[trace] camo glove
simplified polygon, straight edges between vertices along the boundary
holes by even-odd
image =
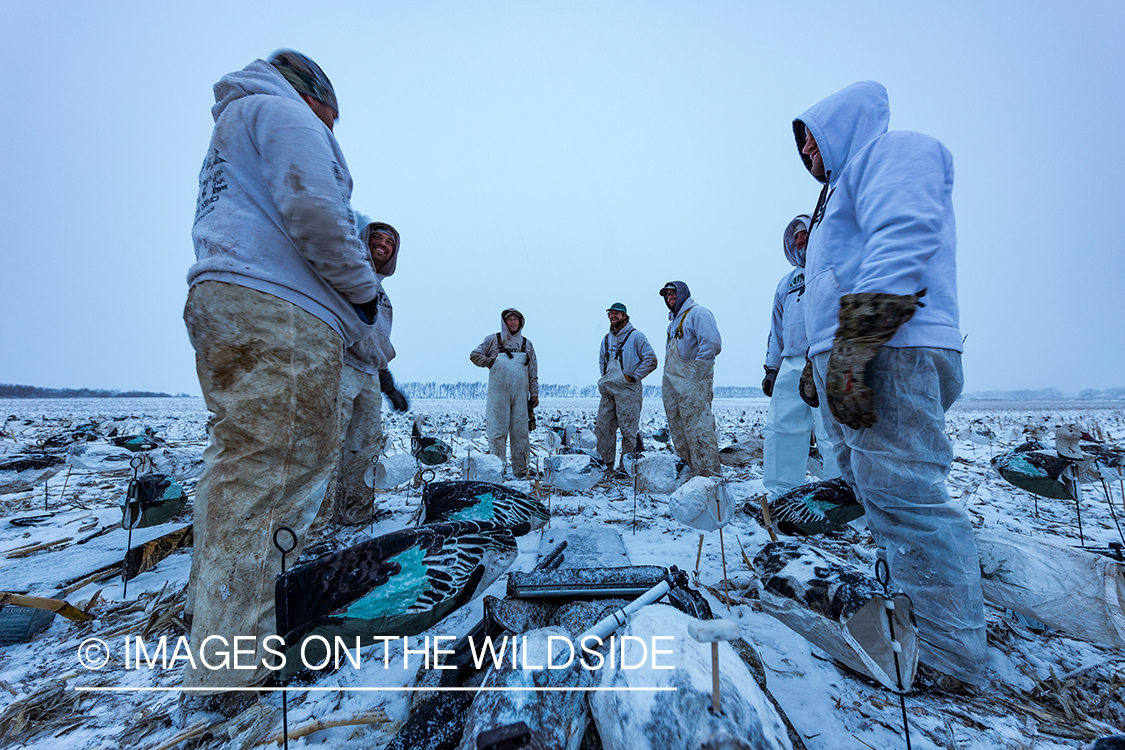
[[[819,408],[819,397],[816,389],[813,372],[813,367],[811,361],[806,356],[805,364],[800,377],[799,384],[799,392],[802,399],[806,404],[812,408]]]
[[[768,397],[772,397],[774,386],[778,372],[778,370],[776,369],[765,367],[765,376],[761,384],[762,392]]]
[[[409,410],[409,403],[405,396],[396,388],[392,375],[389,370],[379,370],[380,391],[386,395],[394,410],[402,412]]]
[[[874,393],[866,381],[866,368],[882,346],[891,339],[900,326],[909,321],[926,289],[915,295],[895,295],[879,293],[861,293],[845,295],[841,299],[838,327],[828,365],[825,381],[826,396],[831,413],[841,423],[855,429],[872,427],[879,418],[874,403]]]

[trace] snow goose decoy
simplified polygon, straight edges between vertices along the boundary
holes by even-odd
[[[1038,516],[1038,496],[1050,498],[1075,501],[1078,520],[1080,541],[1084,544],[1080,510],[1080,477],[1093,463],[1095,457],[1084,453],[1080,445],[1081,440],[1095,441],[1079,423],[1057,424],[1055,431],[1055,453],[1047,452],[1040,442],[1031,440],[1017,447],[1011,452],[994,457],[991,463],[1006,481],[1036,496],[1035,509]]]

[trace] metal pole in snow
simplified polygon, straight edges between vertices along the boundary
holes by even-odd
[[[137,480],[139,469],[143,462],[139,457],[135,457],[130,460],[130,464],[133,469],[133,477],[127,490],[126,500],[122,522],[122,526],[127,529],[127,549],[126,554],[122,561],[122,574],[123,588],[122,599],[127,599],[128,569],[127,571],[128,552],[131,548],[132,530],[141,523],[142,509],[139,500],[136,496],[139,491]],[[136,520],[130,518],[130,513],[135,503],[136,509]]]
[[[281,573],[285,574],[285,560],[288,553],[293,551],[298,546],[298,539],[294,531],[287,527],[279,527],[274,534],[274,544],[281,554]],[[283,702],[283,728],[284,748],[288,750],[288,736],[287,703],[287,690],[282,690]],[[292,546],[286,548],[280,543],[279,536],[283,532],[287,532],[292,538]],[[288,677],[283,682],[283,688],[288,686]]]
[[[877,582],[881,584],[884,590],[884,607],[887,619],[891,646],[894,657],[896,680],[898,685],[906,745],[907,750],[911,750],[911,746],[908,717],[905,702],[905,691],[902,684],[899,654],[902,649],[901,644],[895,639],[893,613],[895,606],[890,594],[890,584],[889,567],[885,559],[880,558],[876,562],[876,569],[875,573]]]

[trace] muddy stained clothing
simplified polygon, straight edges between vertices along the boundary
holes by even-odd
[[[805,356],[782,358],[763,428],[763,485],[770,501],[805,483],[810,443],[810,434],[815,431],[818,449],[822,458],[821,481],[841,476],[835,462],[836,448],[825,427],[821,410],[809,407],[800,396],[799,383],[805,362]]]
[[[721,340],[713,314],[704,307],[697,305],[684,282],[676,281],[677,299],[675,310],[670,311],[665,363],[662,384],[663,403],[675,452],[690,465],[694,476],[721,476],[716,425],[712,411],[714,359],[721,352]]]
[[[292,529],[303,546],[339,453],[338,400],[343,349],[374,329],[354,308],[375,299],[381,287],[358,241],[350,202],[352,180],[336,138],[275,67],[259,59],[242,70],[224,76],[214,87],[214,131],[201,170],[192,236],[196,261],[188,271],[189,294],[185,317],[203,393],[212,417],[204,471],[196,493],[190,599],[193,612],[193,651],[209,635],[256,637],[259,648],[251,669],[189,669],[184,676],[187,687],[249,687],[263,682],[270,673],[261,667],[263,638],[274,633],[274,580],[280,569],[280,556],[273,544],[273,532],[282,525]]]
[[[631,383],[626,380],[620,364],[617,360],[611,360],[604,375],[599,379],[598,388],[601,396],[595,424],[595,434],[597,441],[597,452],[608,467],[613,468],[616,459],[617,435],[619,429],[622,437],[622,455],[635,451],[642,404],[642,384],[639,379]]]
[[[599,352],[599,369],[601,376],[598,383],[600,400],[595,427],[598,453],[607,466],[612,468],[615,462],[618,429],[622,437],[622,454],[635,452],[643,396],[642,379],[653,372],[657,365],[656,355],[644,334],[637,330],[627,321],[616,333],[611,330],[603,339]]]
[[[347,524],[364,522],[372,510],[372,492],[363,479],[373,456],[379,455],[385,442],[381,419],[382,400],[379,372],[386,369],[396,355],[391,339],[394,306],[381,284],[396,272],[399,249],[397,244],[394,252],[376,271],[380,286],[376,299],[378,311],[371,333],[346,349],[343,354],[340,399],[340,423],[341,446],[338,469],[331,481],[316,523],[316,531],[320,532],[328,521]],[[375,225],[369,216],[356,212],[356,225],[361,246],[367,249],[368,239]],[[364,255],[371,260],[369,252]]]
[[[381,413],[383,399],[378,375],[371,375],[345,365],[341,377],[340,424],[348,426],[342,430],[342,446],[344,451],[357,452],[365,448],[384,441]]]
[[[538,399],[537,360],[532,342],[521,334],[525,319],[516,309],[506,309],[501,314],[501,332],[489,336],[468,356],[474,365],[489,368],[488,391],[486,406],[486,431],[491,453],[505,459],[507,441],[511,441],[511,464],[513,473],[518,476],[526,474],[530,450],[528,424],[528,402],[530,398]],[[504,320],[510,313],[518,316],[520,323],[516,333],[510,333]]]
[[[856,430],[829,419],[825,426],[839,447],[837,457],[842,477],[854,488],[865,509],[868,525],[888,563],[893,580],[911,597],[919,629],[921,662],[971,684],[981,684],[987,659],[986,635],[979,563],[970,520],[961,502],[949,498],[944,485],[952,462],[952,448],[944,430],[945,413],[961,392],[963,381],[960,352],[945,349],[883,346],[867,368],[867,378],[874,391],[879,419],[872,427]],[[820,353],[813,358],[817,387],[822,390],[830,352]]]
[[[488,394],[486,405],[486,431],[491,453],[505,459],[507,454],[506,445],[510,438],[512,471],[517,477],[527,473],[529,451],[528,410],[528,352],[515,351],[510,358],[505,353],[498,356],[489,369]]]
[[[215,86],[214,131],[199,177],[199,190],[192,232],[196,261],[187,272],[189,287],[203,281],[222,281],[273,295],[298,306],[327,323],[348,346],[373,331],[352,306],[374,300],[381,288],[357,235],[351,203],[352,180],[337,140],[286,80],[271,64],[258,59],[242,70],[226,75]]]
[[[338,455],[337,399],[343,342],[330,326],[297,306],[268,294],[227,283],[208,281],[193,286],[183,315],[196,356],[197,370],[207,407],[213,414],[208,427],[210,442],[204,453],[206,469],[199,482],[194,501],[194,544],[191,575],[193,598],[192,648],[199,668],[185,670],[184,687],[222,688],[261,684],[271,673],[260,665],[269,654],[262,648],[263,638],[276,633],[273,584],[282,560],[273,543],[273,533],[283,525],[293,530],[299,543],[289,560],[300,553]],[[257,665],[254,670],[208,669],[198,662],[203,639],[211,635],[223,636],[231,644],[235,635],[256,638],[257,650],[239,662]],[[214,640],[202,654],[212,665],[221,662]]]
[[[718,451],[717,432],[712,410],[714,359],[686,361],[680,358],[674,337],[668,341],[662,383],[663,401],[674,451],[681,458],[688,463],[694,476],[721,476],[721,469]]]
[[[320,533],[328,521],[346,524],[362,523],[369,517],[373,505],[371,488],[366,485],[364,477],[373,456],[379,455],[385,442],[381,419],[382,399],[378,375],[372,375],[345,364],[341,374],[339,408],[339,423],[341,435],[341,448],[338,467],[331,480],[315,524],[315,532]]]
[[[599,374],[605,375],[610,361],[616,359],[623,374],[634,380],[640,381],[654,371],[658,364],[656,354],[644,334],[634,328],[632,324],[626,320],[621,329],[615,333],[611,331],[603,338],[599,352]]]

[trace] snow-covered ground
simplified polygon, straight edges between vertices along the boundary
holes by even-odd
[[[220,747],[227,738],[224,726],[168,746],[185,729],[173,723],[180,694],[174,691],[78,692],[79,687],[174,688],[181,683],[182,669],[125,669],[120,648],[127,634],[173,640],[185,630],[181,613],[190,564],[190,549],[175,553],[129,583],[125,598],[119,578],[72,587],[64,597],[96,618],[80,625],[60,617],[29,643],[0,647],[0,748]],[[1125,651],[1094,645],[1075,633],[1035,632],[1002,610],[988,607],[989,681],[975,696],[957,696],[941,692],[913,693],[905,699],[915,748],[1080,748],[1095,737],[1125,730]],[[810,748],[905,747],[898,697],[833,665],[824,653],[762,611],[754,588],[756,576],[746,563],[769,539],[768,532],[740,506],[762,493],[760,462],[745,468],[723,467],[729,490],[739,498],[740,512],[723,534],[730,611],[722,601],[724,560],[717,533],[706,534],[697,579],[717,615],[734,620],[765,661],[769,689]],[[1037,516],[1033,497],[1002,480],[988,462],[1038,431],[1049,445],[1052,425],[1076,421],[1109,446],[1125,444],[1125,405],[1110,403],[965,403],[954,406],[946,423],[957,454],[947,489],[966,504],[975,526],[1079,544],[1075,503],[1039,498]],[[28,491],[0,495],[0,589],[62,598],[58,589],[14,585],[32,565],[59,585],[99,568],[77,545],[86,539],[93,550],[110,535],[92,536],[120,522],[119,502],[131,473],[64,470]],[[41,441],[91,421],[126,436],[151,428],[181,453],[203,453],[207,416],[201,399],[167,399],[0,400],[0,458],[32,449]],[[416,668],[402,669],[402,646],[396,645],[385,669],[381,647],[357,671],[348,665],[289,696],[289,728],[383,711],[387,721],[326,729],[289,743],[291,747],[382,747],[408,716],[411,694],[393,689],[415,685]],[[700,533],[671,519],[666,496],[638,496],[634,526],[632,483],[616,480],[584,493],[550,493],[551,528],[618,529],[632,563],[695,568]],[[453,443],[456,457],[484,450],[484,439],[463,440],[464,427],[483,429],[483,401],[415,401],[412,415],[385,415],[392,444],[405,451],[413,414],[426,414],[428,432]],[[533,434],[533,461],[547,456],[547,426],[570,424],[593,429],[596,399],[545,399],[537,411],[539,427]],[[716,400],[721,445],[761,434],[767,399]],[[1104,546],[1122,540],[1100,483],[1085,485],[1080,515],[1087,544]],[[408,525],[421,491],[410,486],[381,496],[391,516],[371,526],[343,529],[337,541],[348,544]],[[875,555],[870,535],[859,525],[808,541],[869,569]],[[428,630],[427,635],[459,635],[481,616],[480,597]],[[110,645],[111,662],[96,672],[79,663],[79,644],[96,637]],[[665,425],[660,402],[649,399],[642,414],[642,431],[648,436]],[[520,569],[532,567],[540,539],[538,531],[521,540]],[[1121,483],[1110,482],[1117,519],[1124,522]],[[460,479],[455,460],[436,469],[437,479]],[[503,596],[503,577],[487,592]],[[190,521],[190,504],[177,521]],[[379,691],[342,690],[357,687],[390,689]],[[529,491],[526,480],[510,485]],[[182,482],[191,493],[195,478]]]

